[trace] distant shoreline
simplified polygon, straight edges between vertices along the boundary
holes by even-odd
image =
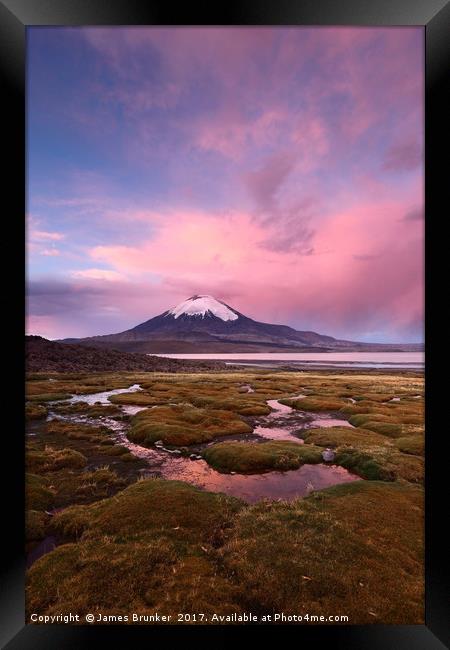
[[[266,353],[244,354],[240,353],[228,354],[221,353],[213,354],[189,354],[177,353],[157,354],[151,356],[164,357],[170,359],[197,361],[219,361],[234,365],[281,368],[282,367],[297,369],[301,368],[318,370],[323,369],[350,369],[401,370],[424,371],[424,353],[420,352],[332,352],[316,354],[316,353]]]

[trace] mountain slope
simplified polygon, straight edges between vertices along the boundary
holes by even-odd
[[[293,351],[362,350],[402,350],[404,346],[369,344],[338,340],[332,337],[309,331],[298,331],[288,326],[263,323],[247,317],[223,302],[206,295],[195,295],[175,307],[128,330],[115,334],[79,339],[65,339],[65,342],[75,342],[103,347],[114,347],[130,351],[166,353],[199,352],[210,353],[229,352]]]

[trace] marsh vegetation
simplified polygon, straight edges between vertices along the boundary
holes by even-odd
[[[199,611],[224,614],[249,610],[261,613],[275,610],[300,614],[345,611],[352,623],[414,624],[423,622],[423,471],[424,463],[423,376],[414,372],[315,371],[290,372],[259,370],[237,372],[60,374],[30,376],[27,385],[27,538],[30,549],[49,537],[58,541],[55,549],[36,560],[28,572],[27,609],[49,614],[71,608],[82,614],[99,608],[118,614],[130,611]],[[279,501],[280,491],[254,504],[238,486],[262,480],[270,487],[272,477],[280,482],[287,476],[291,490]],[[292,489],[299,471],[327,471],[336,466],[336,482],[347,482],[324,489]],[[286,427],[293,439],[270,440],[270,426]],[[318,414],[347,426],[316,426]],[[107,392],[136,385],[141,389],[108,396]],[[324,462],[322,451],[333,450],[333,463]],[[218,478],[203,484],[198,477],[209,473]],[[237,486],[232,496],[225,494],[227,484]]]

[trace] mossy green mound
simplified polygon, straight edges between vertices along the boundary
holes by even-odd
[[[420,435],[415,435],[411,436],[407,436],[395,439],[395,443],[396,447],[402,452],[408,454],[423,456],[425,449],[425,444],[424,437]]]
[[[141,615],[159,614],[172,616],[168,624],[178,624],[178,612],[202,612],[210,617],[213,613],[228,614],[241,611],[238,599],[240,589],[220,573],[216,564],[209,556],[212,547],[204,547],[208,553],[195,544],[182,548],[175,541],[163,537],[146,540],[109,541],[107,545],[96,541],[84,540],[75,544],[65,544],[36,562],[31,568],[28,576],[27,605],[30,610],[48,614],[76,610],[81,616],[94,612],[123,616],[131,611]]]
[[[397,424],[397,423],[368,420],[364,423],[364,427],[380,434],[394,438],[401,436],[403,431],[402,424]]]
[[[151,406],[164,404],[166,401],[166,399],[144,393],[138,392],[133,392],[129,393],[121,393],[116,395],[112,395],[107,399],[114,404],[126,405],[147,406]]]
[[[348,421],[355,427],[364,427],[366,422],[371,422],[369,421],[378,422],[391,422],[391,416],[386,414],[374,413],[359,413],[351,416]]]
[[[180,483],[148,480],[140,482],[114,497],[90,506],[70,508],[54,517],[53,526],[62,534],[77,541],[65,544],[39,559],[28,572],[27,603],[29,610],[49,614],[76,609],[81,615],[97,610],[122,615],[132,610],[144,614],[157,611],[173,615],[185,607],[222,614],[246,611],[322,614],[328,612],[346,613],[350,624],[418,624],[423,622],[423,491],[415,486],[361,481],[314,493],[311,497],[290,502],[262,502],[253,506],[245,506],[237,500],[200,491]]]
[[[56,529],[60,528],[67,535],[68,530],[75,529],[91,538],[101,538],[106,535],[121,539],[125,537],[156,536],[165,535],[176,540],[206,541],[215,535],[214,530],[241,508],[244,504],[237,499],[220,494],[204,492],[183,482],[155,479],[146,479],[133,484],[112,498],[87,506],[80,506],[66,509],[54,518],[53,525]]]
[[[151,444],[161,439],[165,444],[175,446],[186,446],[209,441],[218,436],[242,434],[251,432],[252,428],[237,415],[228,411],[197,408],[189,404],[182,404],[171,406],[157,407],[137,413],[131,420],[131,428],[128,434],[129,439],[133,442],[145,445]]]
[[[329,447],[334,448],[344,446],[354,446],[359,448],[370,447],[377,445],[385,446],[392,445],[392,441],[387,437],[362,428],[338,427],[329,427],[325,428],[317,428],[307,429],[301,433],[305,442],[323,447]]]
[[[219,395],[212,397],[203,397],[193,396],[191,399],[192,404],[200,408],[205,408],[205,407],[228,411],[241,415],[252,416],[268,415],[271,411],[270,407],[263,403],[259,403],[250,397],[246,399],[238,397],[236,397],[225,399]]]
[[[314,464],[322,461],[321,451],[318,447],[308,446],[293,442],[277,441],[259,443],[239,442],[222,442],[206,448],[202,453],[205,460],[214,468],[224,473],[233,471],[239,473],[250,474],[273,470],[281,471],[298,469],[303,464]]]
[[[344,611],[349,617],[349,623],[367,624],[377,622],[388,624],[411,624],[423,621],[424,612],[423,569],[423,491],[413,486],[360,481],[315,492],[311,497],[290,503],[261,503],[241,511],[237,518],[233,533],[222,552],[223,561],[233,579],[243,586],[243,601],[248,609],[304,614]]]
[[[395,476],[393,472],[386,468],[381,461],[377,457],[359,450],[351,448],[345,448],[338,451],[335,458],[334,462],[348,470],[366,479],[371,480],[391,481],[395,480]]]
[[[343,405],[343,401],[341,400],[325,398],[307,397],[300,399],[279,399],[280,403],[284,404],[297,410],[317,412],[318,411],[337,411],[341,409]]]
[[[390,447],[376,447],[361,449],[347,447],[338,448],[334,462],[368,480],[375,480],[392,481],[401,479],[413,483],[422,483],[424,479],[424,463],[423,458],[402,453],[394,446]]]

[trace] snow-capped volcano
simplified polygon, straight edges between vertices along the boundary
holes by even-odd
[[[224,321],[232,321],[238,319],[240,316],[224,303],[215,299],[214,297],[207,295],[195,295],[186,300],[167,312],[167,315],[173,315],[175,319],[183,315],[192,316],[200,316],[204,318],[212,315]]]
[[[176,306],[130,329],[119,333],[80,339],[64,339],[65,342],[77,342],[89,345],[98,345],[131,352],[161,353],[200,352],[204,353],[231,352],[299,351],[318,350],[322,351],[339,349],[344,350],[379,349],[381,345],[357,343],[337,340],[330,336],[323,335],[310,331],[299,331],[285,325],[263,323],[250,318],[210,295],[194,295]]]
[[[262,323],[249,318],[215,297],[203,294],[197,294],[164,312],[130,329],[120,333],[83,339],[84,342],[112,345],[132,351],[189,351],[200,348],[206,351],[227,351],[231,346],[246,349],[261,345],[265,350],[269,346],[274,349],[324,347],[332,346],[336,339],[311,332],[300,332],[288,326]]]

